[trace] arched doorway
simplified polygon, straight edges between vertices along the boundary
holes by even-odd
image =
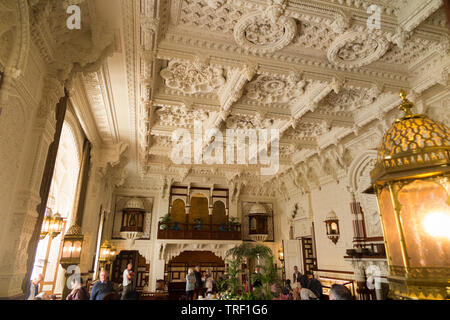
[[[38,244],[32,275],[33,278],[40,274],[44,275],[43,285],[40,286],[40,290],[49,294],[61,294],[64,286],[64,271],[59,264],[61,253],[62,238],[66,230],[71,226],[77,185],[81,162],[80,147],[71,124],[65,121],[63,126],[51,184],[46,211],[46,216],[50,219],[58,215],[63,219],[62,228],[58,234],[45,234],[45,224],[41,230],[41,239]]]
[[[225,273],[225,261],[210,251],[183,251],[177,256],[173,258],[166,264],[165,273],[165,280],[168,285],[169,295],[169,299],[178,300],[181,296],[185,294],[186,278],[187,272],[189,268],[193,268],[199,266],[202,272],[208,269],[212,275],[212,277],[216,280]]]

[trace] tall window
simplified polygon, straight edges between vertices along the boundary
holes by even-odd
[[[64,122],[63,126],[50,189],[47,205],[46,214],[49,218],[58,214],[63,220],[62,229],[60,233],[54,237],[49,233],[44,236],[45,232],[41,233],[41,239],[38,244],[33,271],[33,278],[38,274],[44,274],[44,285],[41,287],[43,291],[52,294],[58,294],[62,293],[63,286],[64,272],[59,264],[62,238],[65,232],[71,225],[78,179],[81,161],[80,149],[77,143],[72,126],[68,122]]]

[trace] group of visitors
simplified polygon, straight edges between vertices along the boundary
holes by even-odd
[[[81,277],[74,277],[71,283],[72,289],[66,298],[66,300],[118,300],[118,295],[112,282],[108,278],[108,272],[102,268],[99,275],[99,280],[93,285],[90,295],[87,287],[83,285],[83,281]],[[134,274],[132,270],[132,264],[129,263],[123,273],[122,291],[121,300],[138,300],[138,293],[133,289]],[[39,293],[40,286],[43,281],[43,275],[39,274],[31,281],[28,292],[26,296],[26,300],[56,300],[55,295],[49,295],[44,292]]]
[[[193,300],[195,296],[199,297],[203,294],[207,295],[214,292],[215,281],[209,269],[205,269],[207,271],[201,272],[199,265],[194,268],[189,268],[186,277],[186,300]]]
[[[303,274],[299,271],[297,266],[294,266],[293,283],[294,288],[291,287],[291,281],[288,279],[280,293],[279,298],[283,300],[323,300],[323,290],[322,285],[319,280],[314,278],[314,276],[310,271]],[[329,298],[331,300],[353,300],[353,296],[348,288],[339,284],[333,284],[330,289]]]
[[[100,273],[99,281],[95,283],[91,291],[90,300],[118,300],[118,296],[112,282],[108,278],[108,273],[103,269]],[[134,278],[134,273],[132,269],[133,265],[129,263],[123,273],[122,290],[121,300],[137,300],[139,297],[138,293],[134,290],[133,284]]]

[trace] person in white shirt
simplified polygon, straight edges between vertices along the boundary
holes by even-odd
[[[314,292],[307,288],[302,288],[301,284],[300,282],[296,282],[296,286],[294,290],[294,300],[318,300],[317,296],[314,293]]]
[[[123,284],[122,282],[123,288],[121,300],[124,300],[126,297],[128,293],[132,291],[132,283],[134,274],[132,270],[132,265],[133,264],[129,263],[123,273]]]

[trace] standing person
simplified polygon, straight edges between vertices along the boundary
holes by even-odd
[[[297,266],[294,266],[293,281],[294,285],[296,283],[300,283],[303,288],[304,288],[307,286],[308,278],[306,274],[303,274],[299,271]]]
[[[322,298],[322,286],[319,280],[315,279],[312,273],[310,272],[307,273],[308,280],[306,288],[310,289],[316,296],[320,301]]]
[[[38,295],[39,291],[39,287],[41,282],[43,281],[44,277],[42,274],[38,274],[34,279],[30,281],[30,283],[27,294],[25,300],[34,300],[34,298]]]
[[[214,282],[214,280],[208,269],[207,270],[205,276],[205,283],[206,291],[206,295],[213,292]]]
[[[71,292],[66,298],[66,300],[89,300],[89,294],[87,288],[83,286],[83,280],[79,277],[75,277],[72,281],[72,288],[73,288]]]
[[[194,293],[196,285],[196,279],[193,268],[189,268],[188,270],[188,274],[186,276],[186,292],[187,300],[193,300]]]
[[[253,274],[253,278],[254,280],[252,284],[252,287],[255,288],[262,286],[262,284],[260,278],[260,269],[259,267],[255,267],[255,272]]]
[[[90,300],[103,300],[105,296],[109,294],[114,293],[114,288],[112,284],[108,279],[108,276],[106,270],[102,269],[100,272],[99,279],[94,285],[91,292]]]
[[[194,273],[196,281],[195,285],[195,289],[197,297],[200,295],[203,287],[202,274],[199,266],[196,266],[195,269]]]
[[[349,289],[346,287],[342,285],[338,284],[333,284],[331,287],[329,299],[332,300],[353,300],[353,297]]]
[[[131,292],[133,288],[132,281],[133,283],[133,278],[134,274],[132,270],[132,265],[133,264],[129,263],[123,273],[123,281],[122,286],[123,284],[123,289],[122,293],[121,300],[124,300],[126,295]]]
[[[294,266],[293,281],[294,284],[298,282],[300,282],[301,279],[303,275],[302,274],[298,269],[298,266]]]

